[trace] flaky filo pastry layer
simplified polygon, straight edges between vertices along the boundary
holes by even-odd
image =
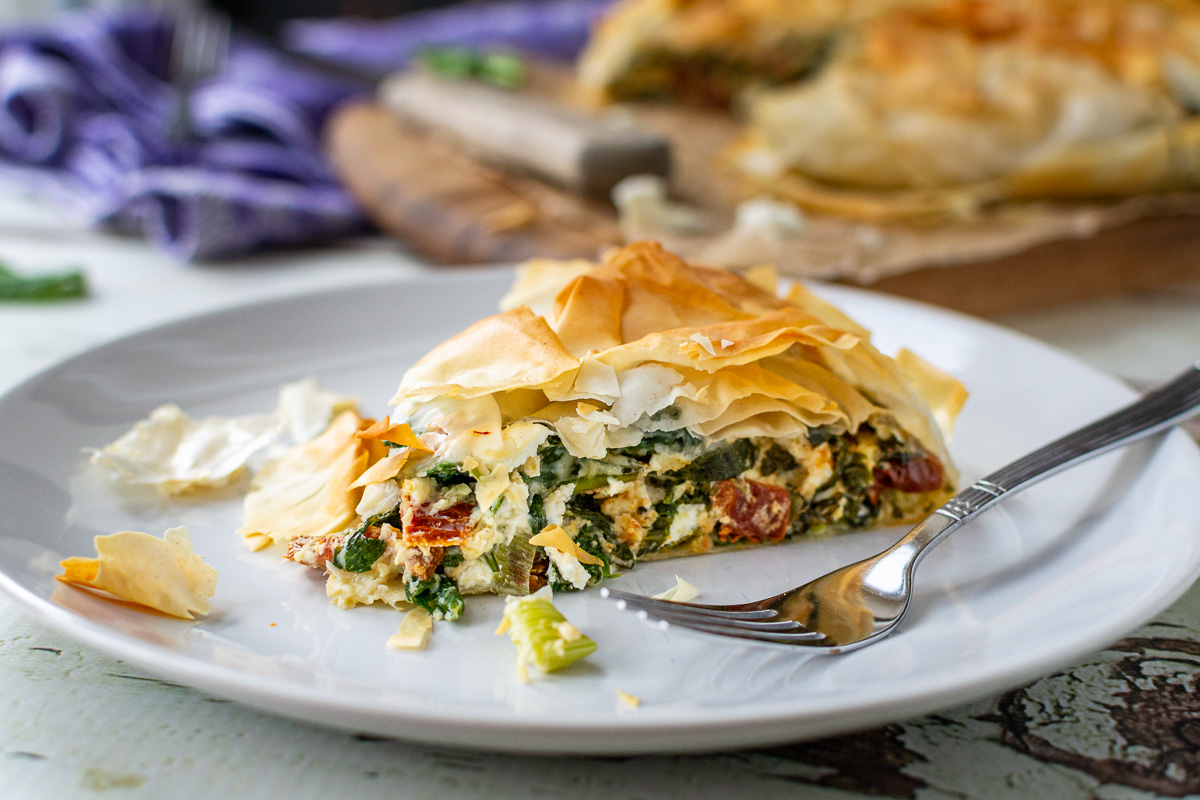
[[[983,207],[1006,201],[1125,197],[1133,195],[1198,190],[1200,182],[1200,6],[1195,2],[1160,0],[945,0],[897,7],[866,22],[844,37],[833,57],[812,79],[747,97],[748,132],[731,159],[750,183],[812,210],[878,222],[938,223],[971,215]]]
[[[960,383],[908,352],[889,359],[874,348],[867,331],[797,283],[779,298],[773,284],[760,287],[726,271],[688,265],[655,243],[638,242],[612,252],[603,263],[536,261],[527,265],[497,315],[483,320],[430,352],[406,373],[392,402],[397,405],[394,419],[406,419],[436,451],[436,461],[473,462],[501,477],[522,464],[550,434],[556,434],[573,457],[602,459],[608,450],[636,445],[647,432],[683,429],[712,443],[757,437],[784,438],[800,436],[817,427],[853,432],[863,423],[902,430],[943,463],[949,484],[957,479],[943,438],[966,397]]]

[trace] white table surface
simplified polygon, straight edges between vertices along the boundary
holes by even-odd
[[[819,785],[820,768],[765,752],[617,760],[505,757],[422,748],[408,743],[360,737],[283,720],[164,681],[81,646],[37,624],[5,598],[0,598],[0,798],[363,798],[386,797],[507,798],[729,797],[859,797],[854,793]],[[139,242],[81,230],[19,200],[0,199],[0,260],[29,271],[79,266],[87,271],[93,295],[84,302],[40,305],[0,305],[0,393],[40,369],[112,337],[183,316],[270,297],[419,274],[429,270],[392,242],[368,241],[334,249],[285,252],[220,265],[190,266],[174,263]],[[1002,321],[1136,383],[1166,378],[1200,356],[1200,286],[1014,316]],[[936,734],[928,720],[916,720],[902,728],[904,740],[925,759],[904,768],[930,791],[898,796],[1151,797],[1137,790],[1103,785],[1057,765],[1019,762],[981,731],[968,751],[965,733]],[[1159,620],[1182,619],[1194,628],[1200,618],[1200,593],[1195,588]],[[975,720],[969,707],[943,718]]]

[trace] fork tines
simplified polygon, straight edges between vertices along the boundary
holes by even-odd
[[[807,630],[795,620],[775,620],[779,613],[773,609],[734,609],[662,600],[605,588],[601,589],[601,596],[616,600],[619,609],[636,611],[641,618],[656,621],[665,626],[674,625],[700,631],[745,639],[780,643],[811,642],[825,639],[824,634]]]

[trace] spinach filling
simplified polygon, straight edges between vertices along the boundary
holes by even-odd
[[[690,481],[698,485],[705,485],[738,477],[753,467],[758,457],[758,448],[752,440],[742,439],[729,444],[717,447],[704,452],[685,467],[666,474],[677,477],[679,481]]]
[[[788,535],[821,534],[866,527],[874,523],[883,509],[882,503],[871,491],[875,481],[872,468],[864,454],[855,448],[861,437],[868,437],[879,450],[878,462],[897,455],[908,455],[908,449],[902,441],[893,437],[879,438],[870,426],[864,425],[857,434],[849,436],[828,436],[821,441],[830,445],[834,460],[832,477],[816,491],[809,502],[793,493],[792,520]],[[893,517],[903,516],[898,508],[893,508]]]
[[[398,512],[394,509],[366,519],[347,536],[342,546],[335,549],[332,561],[336,567],[350,572],[361,573],[370,571],[375,563],[383,554],[386,548],[386,542],[366,536],[367,529],[388,523],[398,527],[401,523]]]
[[[648,485],[664,490],[664,499],[654,504],[655,518],[641,545],[641,554],[648,554],[662,549],[669,537],[671,527],[677,515],[680,506],[700,504],[710,508],[711,502],[709,491],[693,486],[685,486],[679,481],[666,476],[650,475],[647,479]]]
[[[720,482],[750,475],[773,477],[789,491],[792,512],[786,535],[821,534],[866,527],[876,521],[886,505],[880,497],[867,452],[874,453],[876,461],[907,454],[913,447],[896,438],[880,436],[867,424],[853,434],[840,433],[830,426],[811,428],[808,439],[813,449],[828,444],[833,462],[831,477],[808,499],[798,492],[804,477],[804,466],[785,447],[766,439],[742,439],[704,449],[702,440],[683,430],[650,432],[636,445],[611,451],[603,461],[573,458],[555,436],[549,439],[538,452],[541,470],[537,476],[523,475],[530,492],[530,530],[537,532],[546,526],[545,504],[549,494],[563,485],[573,484],[572,494],[566,504],[562,522],[574,529],[576,543],[602,561],[602,565],[585,565],[593,583],[613,574],[615,568],[627,568],[638,558],[663,549],[670,538],[670,530],[681,506],[699,504],[711,511],[713,490]],[[632,545],[619,538],[616,521],[605,514],[596,490],[608,487],[613,480],[628,482],[643,479],[653,497],[662,497],[653,503],[648,525],[639,541]],[[649,470],[654,454],[679,455],[691,460],[679,469],[657,472]],[[551,584],[556,589],[574,588],[550,569]],[[901,509],[892,507],[893,516],[902,516]]]
[[[445,619],[456,620],[462,615],[463,601],[456,583],[444,570],[463,564],[464,558],[458,546],[452,546],[443,553],[433,576],[426,580],[410,578],[405,581],[405,595],[409,602]],[[365,520],[347,536],[342,546],[335,549],[332,562],[338,568],[355,573],[368,573],[386,550],[387,542],[366,536],[367,529],[387,523],[399,528],[402,524],[398,509],[393,509]],[[441,463],[427,470],[424,477],[432,478],[442,491],[461,484],[474,484],[476,479],[453,463]]]
[[[835,447],[835,469],[830,480],[819,488],[809,503],[793,501],[793,519],[788,535],[827,532],[836,522],[851,529],[864,527],[875,518],[877,509],[869,496],[869,488],[872,481],[871,471],[867,468],[865,457],[844,447]]]
[[[444,462],[427,469],[423,476],[432,479],[440,489],[444,490],[456,485],[464,484],[473,485],[477,482],[475,477],[463,470],[459,465],[449,462]]]
[[[446,548],[436,572],[429,580],[408,579],[405,583],[405,594],[409,602],[447,620],[456,620],[461,616],[463,609],[462,597],[454,580],[444,573],[444,569],[462,564],[464,558],[458,547]],[[398,511],[392,510],[364,520],[359,526],[346,537],[343,545],[335,550],[332,561],[336,567],[354,573],[369,572],[385,551],[387,544],[384,540],[368,537],[366,533],[367,529],[387,523],[398,527],[402,524]]]
[[[386,542],[379,539],[368,538],[362,533],[355,530],[345,541],[343,546],[335,550],[333,560],[334,566],[350,572],[360,573],[369,571],[386,549]]]
[[[581,548],[601,561],[598,565],[582,564],[590,577],[589,583],[595,583],[615,574],[614,567],[631,567],[635,558],[628,548],[616,539],[613,521],[601,511],[599,498],[589,493],[608,485],[608,480],[630,481],[642,476],[641,464],[625,459],[619,451],[612,451],[615,456],[604,460],[578,459],[570,455],[558,439],[553,437],[539,449],[540,472],[537,476],[523,475],[529,490],[529,515],[531,535],[542,530],[547,524],[545,509],[546,497],[556,489],[569,483],[574,485],[572,497],[566,503],[564,522],[578,521],[578,529],[573,539]],[[547,568],[547,579],[554,590],[574,589],[573,585],[561,577],[551,563]]]
[[[636,445],[610,451],[604,459],[575,458],[553,435],[538,450],[537,475],[522,467],[519,472],[528,489],[529,529],[481,556],[494,573],[495,588],[502,593],[524,594],[547,582],[557,591],[575,588],[529,539],[547,526],[546,505],[551,494],[570,483],[561,518],[579,547],[599,560],[600,564],[581,564],[593,585],[633,565],[638,558],[667,548],[672,525],[684,505],[700,505],[710,512],[718,483],[747,476],[769,478],[788,488],[792,508],[786,536],[821,534],[864,527],[875,521],[883,509],[870,462],[907,455],[913,446],[891,437],[881,437],[867,424],[853,434],[843,434],[830,427],[811,428],[808,438],[813,449],[828,444],[833,462],[831,477],[808,499],[799,494],[805,468],[788,449],[769,439],[742,439],[705,448],[703,441],[684,430],[648,432]],[[407,579],[405,589],[409,601],[451,620],[462,614],[462,598],[455,581],[444,572],[464,562],[460,550],[449,547],[430,580]],[[617,519],[604,511],[605,498],[598,492],[616,482],[628,483],[643,480],[651,500],[637,511],[645,526],[636,542],[625,541]],[[361,536],[365,526],[350,536],[339,556],[346,565],[364,565],[364,572],[382,552],[384,543]],[[475,477],[448,461],[427,469],[422,476],[433,480],[441,493],[461,484],[475,485]],[[684,465],[672,470],[653,471],[650,464],[656,455],[677,457]],[[725,540],[713,537],[714,545]]]
[[[447,620],[456,620],[461,617],[464,606],[463,600],[456,583],[451,578],[438,571],[430,579],[424,580],[410,578],[405,581],[405,595],[409,602]]]

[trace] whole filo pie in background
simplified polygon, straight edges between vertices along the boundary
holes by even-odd
[[[437,617],[456,619],[463,610],[462,595],[585,589],[645,559],[689,555],[916,521],[950,496],[958,479],[943,439],[966,396],[960,383],[905,350],[889,359],[872,347],[868,332],[797,283],[779,298],[772,275],[760,272],[746,280],[726,271],[688,265],[654,243],[640,242],[612,252],[603,263],[536,261],[526,264],[498,313],[430,351],[402,377],[391,414],[376,423],[345,411],[319,438],[298,446],[260,471],[246,500],[245,538],[254,549],[282,543],[290,560],[326,571],[327,593],[341,607],[384,602],[403,609],[416,602]]]
[[[631,99],[668,99],[721,104],[732,102],[746,122],[744,139],[728,154],[727,164],[750,185],[817,212],[873,222],[929,225],[972,219],[989,206],[1045,200],[1113,199],[1197,191],[1200,179],[1200,7],[1184,0],[901,0],[622,0],[599,28],[580,60],[578,79],[583,94],[600,103]]]

